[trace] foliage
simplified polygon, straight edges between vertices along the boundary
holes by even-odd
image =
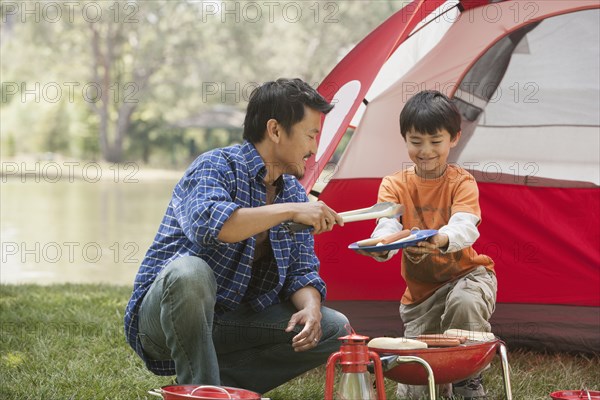
[[[4,2],[0,8],[3,19],[0,69],[2,76],[2,125],[0,131],[4,155],[29,153],[58,152],[68,156],[97,158],[101,156],[109,161],[140,160],[162,163],[188,159],[191,138],[172,127],[223,102],[244,110],[250,91],[261,82],[284,76],[289,77],[299,76],[316,86],[351,47],[392,13],[401,8],[405,1],[223,2],[176,1],[47,2]],[[207,135],[206,127],[185,128],[193,132],[196,152],[203,152],[216,144]]]
[[[131,292],[131,288],[99,285],[57,285],[47,286],[27,285],[13,286],[1,285],[0,290],[1,333],[0,338],[0,398],[8,400],[59,399],[128,399],[153,399],[145,391],[174,383],[172,377],[158,377],[147,371],[140,360],[125,342],[122,323],[124,308]],[[583,355],[558,353],[548,354],[510,350],[509,355],[514,399],[547,400],[550,392],[563,389],[579,389],[585,386],[591,390],[600,390],[600,355]],[[274,400],[323,399],[325,368],[321,366],[264,395]],[[486,373],[486,385],[493,398],[502,398],[502,382],[499,362],[495,361]],[[386,388],[389,399],[394,399],[395,383],[386,379]]]

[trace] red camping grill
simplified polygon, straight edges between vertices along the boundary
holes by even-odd
[[[432,399],[436,397],[433,391],[433,381],[437,384],[444,384],[463,380],[482,371],[490,364],[496,353],[499,353],[502,365],[506,400],[512,400],[506,347],[502,341],[497,339],[489,342],[468,341],[456,347],[416,349],[408,350],[396,350],[369,348],[380,355],[383,366],[385,377],[401,383],[415,385],[429,385]]]

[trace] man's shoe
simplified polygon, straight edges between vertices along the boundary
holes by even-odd
[[[453,392],[455,396],[461,396],[465,400],[483,400],[487,399],[486,393],[483,384],[483,378],[479,375],[453,384]]]

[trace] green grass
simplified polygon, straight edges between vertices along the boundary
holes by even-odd
[[[142,363],[125,342],[122,327],[123,312],[130,293],[129,288],[91,285],[19,286],[2,285],[0,291],[0,399],[46,399],[50,400],[77,399],[155,399],[145,393],[150,389],[173,383],[173,378],[155,376],[146,370]],[[600,355],[546,354],[524,351],[509,351],[509,359],[512,371],[513,399],[518,400],[548,400],[550,392],[561,389],[600,389]],[[322,399],[325,381],[325,370],[322,366],[264,395],[273,398],[295,400]],[[502,398],[502,383],[499,362],[495,360],[486,376],[486,386],[494,399]],[[394,399],[394,382],[386,380],[388,399]]]

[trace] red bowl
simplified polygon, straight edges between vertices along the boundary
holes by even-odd
[[[550,397],[554,400],[600,400],[600,391],[571,390],[564,391],[557,391],[550,394]],[[587,396],[589,392],[589,397]]]
[[[149,393],[162,395],[164,400],[214,400],[221,399],[244,400],[261,400],[261,395],[252,391],[230,387],[201,385],[194,385],[188,384],[186,385],[172,385],[166,386]]]
[[[433,371],[436,384],[450,383],[463,380],[482,371],[493,359],[497,349],[501,343],[500,339],[487,342],[468,342],[456,347],[419,349],[409,350],[394,350],[370,348],[381,356],[391,355],[406,356],[415,356],[423,359],[429,364]],[[401,383],[415,385],[427,385],[427,373],[423,366],[417,363],[404,363],[384,372],[385,377]]]

